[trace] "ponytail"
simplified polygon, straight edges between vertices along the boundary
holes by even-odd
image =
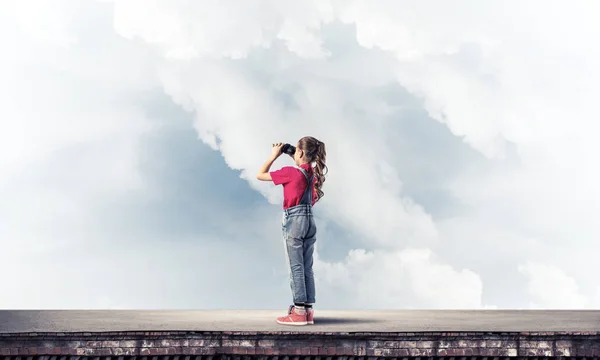
[[[316,201],[320,200],[324,196],[324,192],[322,190],[323,184],[325,181],[325,174],[327,173],[328,169],[326,165],[326,156],[325,145],[323,142],[319,142],[317,148],[314,159],[315,163],[315,173],[317,181],[316,180],[315,186],[317,197]]]
[[[313,137],[307,137],[301,138],[298,144],[302,150],[306,152],[309,162],[315,162],[314,171],[316,179],[315,188],[317,195],[315,202],[319,201],[324,195],[322,189],[328,169],[326,165],[326,153],[325,144]]]

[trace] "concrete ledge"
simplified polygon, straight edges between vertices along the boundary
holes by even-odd
[[[283,311],[0,311],[0,355],[6,360],[357,360],[436,358],[454,360],[476,359],[489,360],[524,358],[579,358],[594,359],[600,357],[600,312],[590,311],[421,311],[320,311],[315,318],[315,325],[294,327],[275,324],[275,319]]]
[[[123,331],[249,331],[272,332],[289,331],[298,332],[472,332],[561,332],[600,331],[600,311],[579,310],[575,311],[563,311],[529,310],[525,311],[497,310],[375,310],[345,311],[315,310],[315,324],[308,326],[290,326],[280,325],[275,322],[276,317],[285,315],[286,309],[275,310],[165,311],[96,310],[8,311],[0,311],[0,333],[35,332],[100,332]]]

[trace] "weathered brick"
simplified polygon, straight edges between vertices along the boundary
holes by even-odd
[[[535,348],[520,348],[518,352],[518,356],[553,356],[553,353],[551,349]]]
[[[102,342],[100,341],[87,341],[85,345],[85,347],[90,348],[101,348],[102,346]]]
[[[357,346],[355,350],[355,355],[358,356],[365,356],[366,354],[366,346]]]
[[[584,348],[578,348],[577,351],[576,356],[589,357],[593,356],[594,352],[594,349]]]
[[[76,350],[77,349],[69,347],[71,348],[65,348],[61,349],[62,354],[65,355],[76,355]]]
[[[494,348],[498,348],[502,346],[502,344],[500,340],[486,340],[484,344],[486,345],[480,347]]]
[[[454,355],[459,356],[466,356],[467,354],[467,349],[461,348],[457,349],[454,349]]]
[[[133,340],[123,340],[119,341],[119,347],[124,348],[132,348],[137,347],[137,341]]]
[[[355,351],[354,348],[345,346],[343,347],[338,347],[337,349],[338,353],[343,355],[346,356],[353,356],[355,355]]]
[[[555,342],[557,348],[569,348],[573,346],[573,342],[570,340],[557,340],[556,343]]]
[[[203,350],[203,355],[215,355],[217,352],[217,348],[213,347],[204,347]]]
[[[417,341],[416,343],[416,347],[419,348],[423,348],[421,349],[428,348],[433,348],[434,344],[434,342],[432,341]]]
[[[406,357],[410,355],[409,350],[407,349],[391,349],[391,354],[389,355],[396,357]]]
[[[208,339],[192,339],[194,340],[189,340],[187,346],[194,347],[219,347],[220,345],[218,340]],[[225,345],[225,340],[223,340],[224,344],[222,345],[225,347],[233,347],[233,345]]]
[[[435,352],[435,349],[431,348],[426,349],[412,348],[413,349],[408,349],[410,357],[411,356],[433,356]]]
[[[143,341],[142,339],[140,346],[146,348],[153,348],[158,346],[158,344],[153,340],[148,340],[144,339]]]
[[[463,351],[464,351],[464,355],[467,356],[473,356],[474,354],[474,348],[464,348]]]
[[[450,348],[451,346],[451,342],[446,340],[443,340],[438,343],[438,348],[443,349]]]
[[[102,343],[102,347],[107,348],[119,347],[119,342],[117,341],[103,341]]]
[[[479,355],[482,356],[499,356],[499,349],[497,348],[480,348],[479,351]]]
[[[400,348],[404,348],[409,349],[418,347],[417,346],[417,341],[398,341],[397,343],[397,347]]]
[[[252,347],[256,346],[256,341],[243,339],[245,340],[225,340],[225,338],[222,342],[223,346],[240,347]]]
[[[125,349],[118,347],[114,348],[111,348],[112,355],[118,356],[122,356],[125,355]]]
[[[551,356],[555,347],[555,356],[600,356],[600,340],[597,336],[582,332],[582,336],[573,339],[571,333],[555,334],[520,336],[518,340],[514,338],[515,333],[465,333],[455,336],[451,333],[371,333],[354,334],[337,332],[335,336],[308,333],[299,335],[294,332],[269,332],[265,333],[243,332],[230,332],[231,337],[225,336],[223,345],[237,345],[220,347],[220,342],[224,332],[191,332],[187,333],[151,332],[155,338],[143,339],[144,331],[137,335],[117,332],[85,335],[78,333],[58,338],[43,334],[28,338],[17,335],[0,340],[0,356],[22,356],[22,360],[39,356],[39,360],[66,360],[66,355],[87,356],[92,360],[96,357],[113,356],[121,357],[132,356],[146,356],[148,360],[161,360],[161,356],[180,354],[186,355],[177,360],[196,360],[194,356],[203,355],[210,347],[215,354],[230,353],[229,348],[246,348],[246,353],[239,349],[236,360],[241,360],[249,355],[272,355],[282,354],[281,359],[287,356],[289,360],[301,360],[307,356],[320,356],[324,360],[339,355],[341,360],[345,357],[377,357],[438,356],[457,357],[486,356],[490,357],[517,356]],[[267,354],[267,348],[279,348]],[[12,348],[17,349],[15,355],[11,353]],[[195,349],[188,352],[190,345]]]
[[[519,345],[520,345],[521,348],[536,349],[551,349],[553,344],[549,341],[535,341],[529,340],[527,341],[521,341]]]
[[[366,346],[367,344],[367,348],[372,348],[370,349],[377,348],[381,348],[385,347],[385,342],[381,341],[373,340],[368,340]]]
[[[85,356],[111,356],[112,354],[111,350],[106,348],[98,348],[96,349],[85,349]]]
[[[176,339],[162,339],[164,340],[156,341],[157,347],[163,347],[167,348],[171,347],[182,346],[182,340]]]
[[[233,348],[233,353],[236,354],[247,354],[247,349],[248,348],[244,347],[237,346]]]
[[[260,347],[274,347],[275,345],[275,341],[273,340],[264,340],[260,339],[262,340],[258,340],[258,344],[256,344]]]
[[[243,339],[245,340],[240,340],[240,347],[252,347],[256,346],[256,342],[255,340]]]

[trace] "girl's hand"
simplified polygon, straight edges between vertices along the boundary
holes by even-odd
[[[279,157],[282,153],[282,148],[284,144],[285,143],[274,143],[276,144],[272,144],[272,157],[275,159]]]

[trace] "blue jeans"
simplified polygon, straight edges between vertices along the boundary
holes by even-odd
[[[282,225],[284,245],[288,262],[289,270],[290,285],[295,303],[315,303],[315,285],[313,269],[313,259],[314,247],[316,240],[316,229],[311,206],[303,204],[284,210]]]

